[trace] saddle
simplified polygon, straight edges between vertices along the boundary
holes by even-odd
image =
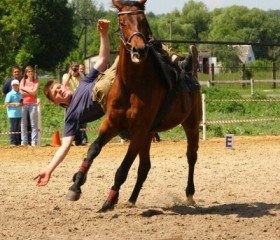
[[[178,66],[176,67],[170,60],[170,58],[167,52],[161,48],[157,45],[154,46],[156,47],[151,47],[150,49],[153,54],[156,61],[160,69],[160,73],[164,82],[167,86],[168,87],[168,91],[174,91],[175,88],[179,91],[188,91],[200,90],[200,85],[195,76],[193,76],[191,72],[186,72],[185,70],[181,70]]]
[[[168,93],[163,101],[152,126],[151,131],[153,131],[159,127],[163,121],[164,117],[168,112],[173,101],[177,96],[178,94],[182,94],[184,92],[189,92],[193,91],[200,90],[201,87],[197,79],[191,72],[187,72],[178,68],[174,67],[170,60],[170,58],[166,52],[161,48],[155,47],[150,48],[159,67],[160,67],[160,71],[163,80],[166,84],[168,89]],[[184,107],[185,105],[185,101],[182,96],[181,100]],[[183,108],[182,111],[186,111]]]

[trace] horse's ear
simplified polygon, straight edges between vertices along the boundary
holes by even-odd
[[[122,10],[121,9],[123,6],[122,2],[118,0],[112,0],[112,2],[113,6],[115,6],[118,10]]]
[[[145,4],[147,0],[139,0],[139,1],[143,6]]]

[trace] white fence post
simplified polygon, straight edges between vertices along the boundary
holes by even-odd
[[[203,140],[206,140],[206,95],[204,94],[202,94],[202,119],[203,135]]]
[[[254,81],[255,80],[251,79],[251,96],[255,95],[254,94]]]
[[[42,135],[42,130],[41,115],[41,108],[40,104],[41,106],[40,100],[41,99],[37,98],[37,104],[38,120],[38,130],[37,128],[38,134],[38,146],[41,146],[42,142],[41,143]]]

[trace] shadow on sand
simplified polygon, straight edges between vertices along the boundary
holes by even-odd
[[[209,215],[209,214],[226,216],[227,215],[236,215],[241,218],[251,218],[267,216],[276,216],[276,213],[271,213],[271,210],[280,210],[280,204],[273,204],[258,202],[254,203],[248,204],[243,203],[239,204],[233,203],[235,204],[224,204],[206,207],[200,206],[188,206],[183,204],[179,205],[178,204],[168,208],[162,208],[162,211],[157,209],[158,210],[151,209],[143,211],[141,215],[145,217],[149,217],[162,214],[167,215],[171,214],[186,215]]]

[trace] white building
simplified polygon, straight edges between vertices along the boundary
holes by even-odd
[[[233,45],[232,47],[236,48],[238,56],[241,62],[245,64],[251,62],[255,61],[255,58],[253,50],[251,45]]]

